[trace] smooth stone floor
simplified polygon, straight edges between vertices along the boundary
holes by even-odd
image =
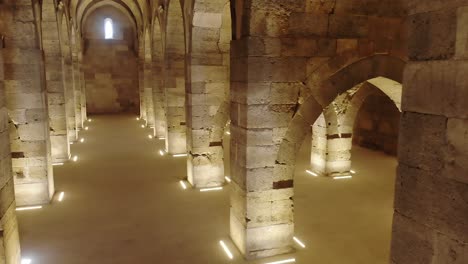
[[[290,255],[248,262],[243,259],[229,240],[229,187],[222,191],[202,193],[196,190],[182,190],[178,180],[185,178],[186,159],[159,155],[158,151],[164,148],[164,141],[155,139],[151,140],[147,137],[151,130],[139,127],[144,122],[135,120],[135,116],[92,116],[92,122],[86,122],[90,130],[79,133],[86,141],[72,145],[73,155],[78,155],[79,160],[54,167],[57,193],[65,191],[64,202],[54,201],[40,210],[18,212],[23,256],[33,259],[33,264],[129,264],[140,263],[197,264],[246,263],[257,264],[294,257],[298,263],[341,264],[388,264],[396,159],[381,153],[354,147],[353,152],[353,169],[358,172],[351,180],[334,180],[327,178],[315,178],[305,173],[309,163],[310,141],[304,142],[297,165],[295,184],[295,205],[296,235],[308,246]],[[234,253],[234,259],[229,261],[219,245],[219,239],[225,240]]]

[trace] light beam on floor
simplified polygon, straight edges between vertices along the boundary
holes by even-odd
[[[314,172],[313,172],[310,170],[306,170],[307,173],[315,177],[318,177],[318,174]]]
[[[51,165],[56,166],[61,166],[65,164],[63,163],[54,163]]]
[[[165,137],[159,137],[158,140],[165,140]]]
[[[24,207],[20,207],[16,208],[16,211],[20,211],[33,210],[42,209],[42,206],[26,206]]]
[[[187,187],[184,181],[182,179],[180,182],[181,187],[185,190],[187,189]]]
[[[221,190],[224,188],[222,187],[212,187],[210,188],[204,188],[200,189],[200,192],[204,192],[215,191]]]
[[[233,255],[227,246],[224,242],[225,241],[220,240],[222,241],[219,241],[220,244],[223,249],[228,257],[230,258],[228,259],[233,259]]]
[[[21,260],[21,264],[31,264],[32,263],[32,259],[26,258],[22,259]]]
[[[346,175],[344,176],[337,176],[333,177],[334,180],[347,179],[349,179],[353,177],[350,175]]]
[[[295,262],[295,258],[290,258],[292,259],[288,259],[277,261],[265,263],[266,264],[280,264],[289,263],[293,263]]]
[[[175,154],[171,156],[175,157],[185,157],[188,155],[186,154]]]
[[[65,193],[63,192],[61,192],[58,197],[58,201],[61,202],[63,201]]]
[[[297,244],[303,248],[307,247],[305,245],[305,244],[296,237],[294,235],[293,239]]]

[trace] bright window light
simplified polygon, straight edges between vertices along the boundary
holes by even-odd
[[[28,258],[24,258],[21,260],[21,264],[31,264],[32,262],[32,260]]]
[[[225,252],[226,254],[229,258],[229,259],[233,259],[233,255],[227,246],[224,241],[220,240],[222,241],[219,242],[221,246]]]
[[[22,207],[16,208],[16,211],[20,211],[31,210],[42,209],[42,206],[29,206],[25,207]]]
[[[107,17],[104,21],[105,31],[105,39],[113,39],[114,35],[113,28],[113,23],[112,19],[108,18]]]
[[[292,259],[288,259],[279,261],[269,262],[264,264],[279,264],[290,263],[294,263],[295,261],[295,259],[294,258],[290,258]]]

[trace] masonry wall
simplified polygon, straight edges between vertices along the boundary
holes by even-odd
[[[139,109],[138,72],[137,56],[134,46],[134,34],[130,23],[126,17],[116,9],[112,7],[103,7],[96,10],[88,19],[86,25],[84,58],[83,63],[86,89],[87,109],[88,113],[117,113],[121,112],[138,113]],[[104,39],[104,18],[112,18],[114,26],[114,39]]]
[[[361,146],[367,148],[384,151],[386,153],[393,155],[397,155],[397,148],[400,116],[400,112],[392,101],[385,95],[381,93],[369,95],[361,107],[356,118],[353,136],[353,143]]]

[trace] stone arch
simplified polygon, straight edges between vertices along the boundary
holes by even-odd
[[[397,81],[402,82],[402,76],[405,62],[397,58],[386,55],[374,55],[369,57],[363,58],[353,61],[347,65],[341,65],[326,79],[310,88],[312,93],[299,108],[289,125],[284,137],[279,146],[279,151],[275,162],[281,166],[293,167],[287,170],[285,179],[292,180],[295,163],[296,155],[309,128],[307,126],[313,125],[322,112],[323,107],[329,106],[338,96],[351,88],[369,80],[379,77],[383,77]],[[308,84],[310,84],[311,77],[308,77]]]
[[[186,85],[187,97],[187,118],[188,122],[187,137],[188,157],[187,162],[188,174],[188,180],[195,188],[217,186],[224,184],[224,161],[221,135],[225,127],[228,117],[228,103],[230,82],[229,81],[231,25],[230,2],[226,1],[193,1],[191,8],[186,7],[187,41],[187,81]]]
[[[164,19],[164,33],[163,37],[164,57],[164,79],[166,117],[167,124],[166,127],[166,149],[169,154],[186,154],[186,124],[185,101],[185,32],[182,8],[179,0],[171,0],[166,2],[165,8],[167,9]],[[164,6],[160,8],[164,11]]]
[[[164,79],[163,76],[164,58],[163,49],[164,51],[160,19],[157,8],[155,8],[152,20],[152,55],[153,77],[153,98],[154,118],[155,122],[154,127],[154,136],[161,139],[166,137],[166,124],[165,101],[165,96],[163,83]]]

